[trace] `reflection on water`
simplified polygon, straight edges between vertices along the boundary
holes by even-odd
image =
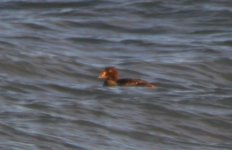
[[[113,1],[109,0],[101,1],[60,1],[56,0],[38,1],[5,1],[0,2],[0,69],[0,97],[1,101],[0,110],[0,149],[7,149],[89,149],[108,149],[112,150],[125,149],[137,150],[146,149],[157,149],[161,150],[172,149],[206,150],[231,149],[232,133],[231,127],[232,101],[231,40],[231,4],[229,0],[219,1],[184,1],[180,2],[170,1]],[[106,66],[117,66],[123,77],[140,78],[161,83],[161,87],[156,90],[140,88],[105,88],[97,77],[99,73]]]

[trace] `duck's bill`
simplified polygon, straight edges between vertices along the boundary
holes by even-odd
[[[100,74],[98,77],[100,79],[104,79],[108,76],[105,76],[108,74],[104,71],[101,73]]]

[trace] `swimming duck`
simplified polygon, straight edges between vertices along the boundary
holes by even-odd
[[[102,79],[104,80],[104,84],[102,85],[111,87],[114,86],[127,86],[144,87],[154,88],[158,87],[159,84],[157,83],[150,83],[144,80],[138,79],[124,78],[120,79],[119,76],[118,70],[114,67],[106,67],[100,74],[98,78]]]

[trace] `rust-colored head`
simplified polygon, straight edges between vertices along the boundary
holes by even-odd
[[[105,80],[112,80],[117,81],[119,79],[119,75],[117,69],[114,67],[106,67],[104,71],[101,72],[98,78]]]

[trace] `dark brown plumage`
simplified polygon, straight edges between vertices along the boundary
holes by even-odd
[[[158,84],[156,83],[150,83],[144,80],[139,79],[135,79],[125,78],[121,79],[119,78],[119,74],[116,68],[114,67],[106,67],[105,70],[100,73],[99,78],[104,80],[104,84],[102,85],[107,86],[132,86],[145,87],[154,88],[158,87]]]

